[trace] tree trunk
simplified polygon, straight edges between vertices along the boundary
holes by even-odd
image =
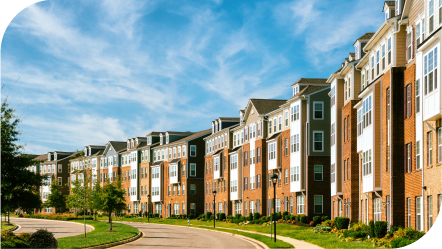
[[[109,220],[110,226],[110,230],[112,230],[112,219],[111,218],[112,212],[109,212]]]
[[[10,219],[9,214],[10,212],[8,210],[8,226],[10,223]]]

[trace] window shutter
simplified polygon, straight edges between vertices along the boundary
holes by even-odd
[[[405,88],[404,91],[404,119],[408,118],[407,117],[407,88]]]
[[[411,102],[412,104],[411,92],[411,88],[412,84],[411,83],[407,86],[407,90],[408,98],[410,99],[409,103],[407,98],[408,106],[408,117],[411,117],[412,113],[411,108],[412,110],[412,106]]]
[[[406,164],[407,160],[407,145],[405,145],[404,148],[404,173],[407,173],[407,162]]]
[[[407,32],[406,39],[406,64],[408,61],[408,59],[410,55],[408,53],[408,38],[410,34],[408,33]]]

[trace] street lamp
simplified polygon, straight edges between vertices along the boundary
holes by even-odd
[[[273,203],[274,219],[276,216],[276,198],[275,200],[276,194],[276,183],[278,179],[278,175],[274,173],[271,177],[273,183],[274,193]],[[276,244],[276,223],[274,220],[274,241]]]
[[[215,197],[217,192],[216,191],[215,189],[212,193],[213,193],[213,198],[214,196],[213,203],[214,218],[214,229],[215,227],[216,213],[216,208]]]
[[[149,205],[150,195],[147,195],[148,199],[147,206],[147,210],[148,222],[149,224],[149,215],[150,217],[149,212],[149,207],[150,203]]]
[[[85,179],[86,171],[85,169],[81,170],[77,170],[77,173],[82,173],[83,175],[83,180],[84,196],[83,208],[84,224],[84,236],[86,239],[86,230],[85,213],[86,197],[86,183]],[[77,176],[78,178],[78,175]]]

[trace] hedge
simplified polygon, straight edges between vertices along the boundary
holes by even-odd
[[[387,233],[388,226],[388,222],[386,221],[376,221],[374,224],[374,231],[375,237],[380,238],[384,238]]]
[[[348,229],[349,224],[350,220],[349,218],[345,217],[336,217],[335,220],[335,225],[339,230],[344,229]]]

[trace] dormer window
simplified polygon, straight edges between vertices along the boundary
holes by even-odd
[[[360,58],[360,42],[357,42],[355,46],[355,60],[361,59]]]
[[[48,153],[48,161],[51,161],[51,155],[52,154]]]
[[[151,145],[152,141],[151,139],[153,138],[150,136],[148,136],[147,139],[147,144],[150,145]]]
[[[170,143],[169,142],[169,134],[167,132],[166,137],[166,144]]]
[[[134,147],[134,141],[132,139],[131,143],[131,147]]]
[[[400,15],[402,10],[402,0],[395,0],[395,9],[396,15]]]
[[[130,149],[130,143],[131,142],[127,141],[127,149]]]
[[[295,96],[298,92],[299,94],[299,86],[297,85],[298,86],[294,86],[293,89],[293,96]]]
[[[160,135],[160,145],[164,144],[163,143],[163,137],[161,133]]]
[[[85,149],[84,152],[84,156],[87,156],[87,149]]]
[[[57,160],[57,153],[55,151],[54,156],[54,160]]]
[[[212,124],[212,134],[216,133],[215,132],[215,127],[213,123]]]
[[[91,147],[89,147],[89,155],[92,155],[91,151]]]
[[[222,130],[221,119],[219,122],[219,131],[221,131]]]

